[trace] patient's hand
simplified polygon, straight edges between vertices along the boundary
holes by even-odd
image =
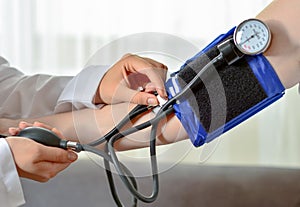
[[[164,87],[164,83],[166,78],[167,68],[166,66],[158,62],[148,58],[143,58],[136,55],[127,54],[110,68],[103,78],[99,86],[99,91],[100,97],[95,97],[95,103],[103,103],[112,104],[124,102],[130,102],[138,104],[149,105],[157,105],[158,101],[155,95],[152,94],[153,91],[157,91],[160,96],[164,98],[167,98],[166,92]],[[138,87],[143,87],[144,91],[138,91]]]

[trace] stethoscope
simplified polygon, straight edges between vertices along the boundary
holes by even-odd
[[[174,111],[173,105],[179,102],[188,91],[198,86],[199,80],[206,71],[211,67],[220,62],[229,65],[237,61],[245,55],[256,55],[261,53],[267,49],[270,42],[271,34],[269,29],[266,24],[259,20],[255,19],[249,19],[244,21],[236,27],[233,37],[217,45],[217,47],[220,53],[206,64],[186,86],[181,91],[171,98],[165,103],[159,107],[155,117],[143,123],[128,129],[122,130],[124,126],[139,115],[140,115],[155,108],[143,105],[138,105],[134,108],[110,131],[102,137],[88,144],[83,144],[66,140],[62,140],[51,131],[43,128],[35,127],[29,127],[22,130],[17,136],[30,138],[44,145],[69,149],[79,152],[84,151],[91,152],[98,155],[103,158],[106,172],[112,196],[117,206],[124,206],[118,196],[110,166],[111,162],[122,181],[133,197],[133,202],[132,206],[137,206],[138,200],[148,203],[154,202],[157,198],[159,189],[158,172],[156,153],[156,135],[159,121]],[[148,127],[151,127],[149,146],[151,164],[152,180],[152,193],[148,196],[144,195],[138,191],[138,186],[135,177],[127,167],[119,161],[114,148],[115,143],[122,138]],[[100,150],[95,147],[99,145],[105,143],[104,150]],[[6,135],[0,135],[0,137],[6,138]]]
[[[169,100],[163,105],[159,109],[154,118],[131,128],[121,131],[124,126],[139,115],[148,111],[153,110],[154,107],[151,107],[143,105],[138,105],[131,110],[114,128],[102,137],[88,144],[83,144],[76,142],[61,139],[51,131],[47,129],[38,127],[29,127],[22,130],[20,132],[17,136],[29,138],[37,142],[47,146],[58,147],[64,149],[70,149],[77,152],[85,151],[93,153],[103,158],[106,173],[113,199],[118,207],[122,207],[124,206],[119,197],[116,188],[110,166],[111,162],[122,181],[133,197],[132,206],[136,207],[138,200],[147,203],[151,203],[155,201],[158,195],[159,189],[158,170],[156,154],[156,134],[159,121],[173,112],[173,106],[190,88],[195,87],[196,80],[211,66],[218,61],[218,57],[213,60],[209,62],[193,79],[182,91]],[[128,168],[123,164],[119,160],[114,149],[115,142],[122,138],[148,127],[151,127],[149,145],[152,179],[152,191],[151,195],[147,196],[139,192],[137,182],[134,176]],[[105,143],[104,150],[100,150],[95,147],[99,145]],[[4,138],[8,136],[0,135]]]

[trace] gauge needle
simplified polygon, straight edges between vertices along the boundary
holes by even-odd
[[[255,37],[256,34],[254,34],[252,35],[244,41],[239,44],[240,45],[242,45],[251,39]]]

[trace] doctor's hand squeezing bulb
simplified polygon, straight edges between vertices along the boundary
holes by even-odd
[[[82,148],[80,144],[75,142],[64,140],[59,137],[53,132],[52,131],[45,128],[39,127],[28,127],[22,130],[21,130],[17,136],[29,138],[39,143],[47,146],[56,147],[64,149],[71,149],[77,152],[83,151],[82,150]]]

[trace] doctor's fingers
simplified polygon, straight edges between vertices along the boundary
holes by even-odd
[[[30,176],[30,180],[31,179],[41,182],[46,182],[68,167],[71,163],[55,163],[44,161],[46,162],[40,162],[35,164],[34,169],[30,174],[28,172],[26,176]]]
[[[45,182],[57,175],[60,172],[69,166],[72,162],[76,160],[78,156],[75,152],[69,151],[54,147],[49,147],[43,146],[43,148],[36,156],[36,161],[34,162],[32,167],[28,173],[32,174],[31,175],[31,179],[35,179],[40,182]]]
[[[168,67],[163,64],[149,58],[144,58],[134,55],[130,55],[124,60],[124,67],[128,74],[129,76],[131,72],[132,73],[140,73],[146,75],[149,79],[156,87],[158,94],[162,97],[166,98],[167,96],[164,85],[166,78],[167,72],[167,68]]]
[[[166,78],[167,70],[161,69],[160,70],[155,68],[148,70],[145,71],[145,73],[150,80],[152,86],[156,88],[155,89],[157,92],[161,97],[166,99],[167,98],[167,94],[165,88],[165,82]]]
[[[123,102],[128,102],[136,104],[147,105],[155,106],[158,105],[158,101],[155,95],[151,93],[136,91],[138,90],[134,90],[125,86],[125,87],[117,89],[117,90],[113,96],[112,98],[112,102],[116,103]]]
[[[130,59],[134,61],[138,59],[140,59],[142,61],[149,63],[154,67],[163,69],[167,70],[168,69],[167,66],[157,61],[150,58],[144,57],[143,57],[136,55],[128,53],[129,54],[125,54],[121,59],[123,60],[126,59]]]
[[[168,67],[162,63],[161,63],[150,58],[143,58],[145,59],[153,65],[154,67],[163,69],[168,70]]]
[[[9,134],[11,135],[15,135],[19,134],[20,131],[28,127],[32,127],[35,125],[24,121],[20,121],[22,122],[19,122],[18,127],[10,127],[8,130]]]
[[[19,176],[25,178],[40,182],[45,182],[49,181],[50,177],[49,179],[49,176],[43,176],[37,175],[42,173],[38,171],[35,173],[23,171],[20,172],[19,170]]]
[[[153,89],[153,91],[157,91],[157,92],[161,97],[166,98],[167,96],[164,84],[166,79],[167,70],[158,68],[148,67],[149,68],[144,68],[132,69],[132,74],[127,75],[127,79],[131,88],[135,89],[135,87],[131,87],[137,84],[145,89],[146,85],[150,83]],[[143,75],[147,77],[147,79],[142,77],[141,75],[137,75],[136,73],[142,74]]]
[[[56,128],[54,126],[54,128],[50,126],[40,122],[34,122],[33,126],[36,127],[40,127],[45,128],[53,132],[62,139],[66,139],[65,138],[61,132]]]
[[[52,130],[52,127],[50,126],[37,121],[36,121],[32,124],[33,123],[24,122],[26,121],[21,121],[18,126],[21,130],[22,129],[29,127],[40,127],[45,128],[51,130]]]
[[[38,158],[39,159],[41,163],[42,162],[62,163],[70,163],[75,161],[78,157],[77,153],[73,152],[75,151],[61,149],[61,148],[54,147],[50,147],[42,145],[40,151],[39,149]]]

